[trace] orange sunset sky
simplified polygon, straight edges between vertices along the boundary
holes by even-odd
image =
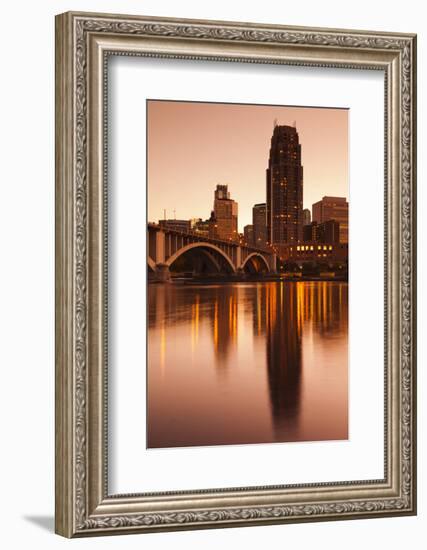
[[[348,197],[348,110],[343,109],[182,102],[147,100],[147,131],[148,221],[156,222],[164,217],[165,208],[167,218],[187,219],[196,218],[208,218],[213,207],[214,190],[217,184],[228,184],[232,199],[238,202],[238,223],[240,233],[246,224],[252,223],[252,205],[266,201],[266,170],[268,163],[270,144],[274,123],[292,125],[295,121],[302,150],[302,161],[304,177],[303,202],[306,209],[325,195]]]

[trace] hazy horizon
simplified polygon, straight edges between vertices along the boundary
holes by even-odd
[[[296,125],[302,152],[303,177],[303,207],[312,210],[312,204],[326,195],[348,197],[348,110],[316,107],[297,107],[151,100],[147,100],[147,155],[148,221],[156,222],[164,217],[177,219],[208,218],[213,207],[214,190],[217,184],[227,184],[231,196],[238,204],[238,222],[239,232],[243,232],[243,226],[252,223],[252,208],[254,204],[266,202],[266,170],[268,163],[270,144],[275,119],[279,125]]]

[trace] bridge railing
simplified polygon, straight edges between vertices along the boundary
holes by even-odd
[[[239,246],[247,248],[255,252],[274,254],[276,252],[267,246],[265,247],[254,246],[246,243],[239,240],[226,240],[218,239],[205,235],[201,235],[198,231],[190,229],[186,231],[168,227],[164,227],[158,224],[147,222],[148,229],[153,229],[162,231],[166,233],[171,233],[176,234],[180,236],[190,236],[195,237],[203,241],[211,242],[215,244],[231,246]]]

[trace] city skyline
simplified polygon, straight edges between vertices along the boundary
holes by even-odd
[[[147,449],[305,441],[346,440],[348,436],[348,190],[347,111],[260,106],[148,101],[147,125],[148,161],[147,173],[149,221],[147,225],[147,313],[148,335],[147,388]]]
[[[212,191],[218,184],[227,185],[232,197],[239,206],[238,231],[242,234],[244,226],[252,224],[252,209],[255,204],[265,202],[266,198],[265,180],[272,132],[275,125],[296,125],[302,148],[302,164],[304,168],[304,186],[303,207],[310,209],[323,195],[348,197],[348,111],[340,109],[182,102],[149,100],[147,108],[148,166],[148,221],[157,222],[165,217],[175,219],[209,218],[212,208]]]

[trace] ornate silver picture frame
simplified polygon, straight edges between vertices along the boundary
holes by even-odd
[[[416,271],[416,192],[416,36],[408,34],[275,26],[228,22],[204,21],[69,12],[56,17],[56,510],[56,533],[68,537],[206,528],[407,515],[416,514]],[[107,63],[109,56],[133,56],[242,63],[275,64],[381,71],[384,75],[385,257],[384,473],[384,478],[355,481],[243,487],[232,489],[205,489],[122,495],[110,494],[108,487],[107,264],[107,84]]]

